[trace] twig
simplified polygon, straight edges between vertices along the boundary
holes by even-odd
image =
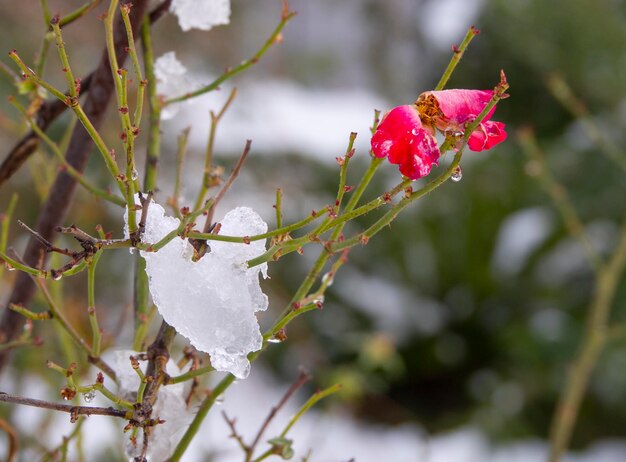
[[[164,321],[163,321],[155,339],[151,345],[147,348],[148,362],[145,375],[147,382],[143,400],[143,407],[148,417],[151,415],[151,407],[156,399],[158,389],[162,384],[167,382],[166,365],[170,357],[169,349],[176,335],[176,330]]]
[[[235,439],[238,443],[242,450],[247,454],[249,449],[249,448],[245,443],[242,436],[238,432],[236,429],[236,419],[230,419],[224,410],[222,411],[222,415],[224,419],[228,425],[231,430],[231,434],[230,437]]]
[[[182,217],[179,203],[182,186],[182,180],[183,168],[186,156],[188,139],[191,128],[190,126],[182,130],[177,140],[178,141],[178,145],[176,157],[176,166],[175,183],[173,193],[169,201],[169,204],[172,208],[173,213],[180,219]]]
[[[282,189],[278,188],[277,187],[276,194],[276,199],[274,207],[276,211],[276,228],[281,228],[282,226],[283,215],[282,210],[282,201],[283,193]]]
[[[71,251],[67,248],[63,249],[55,246],[42,236],[38,233],[29,227],[23,222],[21,220],[17,220],[18,225],[25,229],[37,240],[43,245],[47,253],[52,252],[56,252],[69,257],[75,258],[78,256],[78,252]]]
[[[546,161],[530,128],[518,130],[518,138],[522,147],[530,159],[536,163],[538,167],[538,173],[541,184],[551,197],[554,204],[560,213],[566,228],[570,235],[578,240],[582,246],[590,263],[595,269],[599,269],[603,264],[592,244],[586,232],[582,222],[572,202],[569,197],[566,189],[560,184],[556,180],[546,165]]]
[[[216,206],[228,191],[238,176],[240,171],[251,148],[251,140],[247,140],[243,151],[240,157],[232,171],[228,179],[217,194],[208,210],[205,223],[203,229],[203,233],[209,233],[212,229],[212,221]],[[192,245],[196,243],[196,255],[194,255],[194,260],[199,260],[206,252],[208,247],[206,241],[199,242],[191,240]]]
[[[341,390],[342,386],[340,384],[336,384],[321,391],[318,391],[310,397],[307,401],[291,419],[279,437],[274,440],[282,440],[286,442],[286,435],[296,422],[314,405],[322,399]],[[277,449],[283,449],[273,444],[271,448],[253,461],[254,462],[260,462],[270,456],[276,454],[280,454],[282,452],[277,452]]]
[[[260,428],[255,438],[252,443],[248,448],[246,462],[252,460],[254,451],[264,433],[271,422],[278,412],[286,403],[296,391],[302,387],[306,383],[311,380],[311,376],[306,372],[304,370],[300,369],[295,382],[290,387],[278,403],[277,405],[273,407]]]
[[[590,139],[599,146],[606,157],[614,162],[626,173],[626,157],[623,150],[618,147],[600,128],[591,117],[587,108],[583,102],[577,98],[572,90],[564,78],[557,74],[553,74],[548,78],[547,85],[553,96],[575,117],[581,122]]]
[[[168,460],[168,462],[179,462],[199,429],[206,416],[214,404],[216,399],[220,397],[229,386],[235,381],[235,377],[231,374],[227,374],[218,384],[205,398],[200,405],[195,416],[180,440],[171,456]]]
[[[70,207],[77,183],[67,172],[59,172],[51,188],[47,199],[40,213],[36,229],[45,239],[52,240],[54,229],[62,223]],[[91,89],[84,103],[84,111],[93,126],[99,127],[103,121],[114,88],[106,51],[90,80]],[[81,126],[77,125],[69,144],[66,159],[79,172],[84,172],[92,145],[92,139]],[[25,318],[10,310],[4,310],[0,324],[0,342],[8,342],[18,336]],[[34,294],[35,286],[27,274],[18,274],[9,303],[27,305]],[[126,55],[126,32],[122,21],[118,21],[115,31],[115,47],[120,63]],[[40,257],[41,245],[36,239],[30,238],[24,257],[27,265],[36,265]],[[148,3],[148,0],[136,0],[130,16],[135,31]],[[0,371],[6,363],[8,358],[7,351],[0,351]],[[58,112],[55,117],[64,110],[65,102],[60,106],[54,106]],[[0,182],[9,177],[0,174]],[[85,80],[81,85],[84,92]],[[49,125],[53,118],[46,120]],[[27,143],[33,143],[32,139]]]
[[[196,378],[202,375],[206,374],[215,370],[210,364],[206,366],[200,367],[190,370],[187,372],[180,375],[174,377],[170,377],[167,382],[167,384],[171,384],[180,383],[192,379]]]
[[[0,419],[0,429],[4,430],[7,435],[9,443],[9,447],[7,453],[6,462],[13,462],[18,454],[19,446],[19,438],[15,428],[6,421],[4,419]]]
[[[34,131],[30,131],[13,147],[0,166],[0,187],[18,170],[36,149],[39,144],[38,136]],[[62,101],[54,99],[44,102],[37,113],[36,123],[43,132],[67,109],[67,105]],[[154,23],[168,10],[171,0],[166,0],[149,14],[149,22]],[[81,94],[85,94],[90,90],[94,75],[96,71],[94,71],[81,79]],[[62,18],[60,22],[61,28],[70,18],[70,14],[68,17]],[[134,3],[139,5],[143,10],[146,2],[143,0]],[[99,0],[91,2],[94,6],[99,3]],[[133,26],[133,31],[137,28]]]
[[[254,56],[249,59],[242,62],[233,68],[227,70],[219,77],[209,84],[194,91],[183,95],[166,100],[162,105],[166,105],[187,100],[217,89],[224,81],[241,72],[258,62],[271,46],[281,41],[281,31],[285,26],[297,13],[283,9],[280,22],[263,46],[257,52]]]
[[[228,179],[215,197],[213,203],[208,211],[206,221],[203,230],[205,233],[209,232],[209,227],[211,226],[214,213],[216,207],[231,187],[238,176],[243,165],[250,151],[252,140],[246,140],[246,144],[242,153],[231,173]]]
[[[460,61],[465,51],[474,37],[481,32],[473,26],[470,27],[460,46],[459,47],[453,46],[453,55],[448,65],[436,87],[435,90],[443,90],[443,89]]]
[[[131,417],[128,411],[116,409],[112,407],[100,407],[78,406],[57,403],[36,399],[23,397],[7,393],[0,392],[0,401],[10,403],[35,407],[70,413],[72,418],[76,418],[80,415],[104,415],[118,417],[126,419]]]
[[[233,88],[228,98],[218,113],[216,115],[212,110],[210,113],[211,122],[205,155],[205,159],[204,172],[201,187],[195,203],[194,210],[201,208],[204,202],[206,194],[211,187],[219,183],[219,178],[214,178],[214,173],[212,163],[213,160],[214,144],[217,127],[221,119],[233,101],[236,95],[236,88]]]
[[[551,448],[549,462],[558,462],[568,446],[589,381],[594,368],[608,338],[609,333],[608,324],[611,306],[615,298],[617,289],[623,276],[626,265],[626,218],[622,226],[620,241],[607,264],[598,270],[596,275],[595,292],[588,311],[587,328],[582,344],[565,382],[565,388],[560,398],[553,420],[550,433]]]

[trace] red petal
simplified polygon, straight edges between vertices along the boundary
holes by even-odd
[[[443,124],[447,122],[453,124],[464,124],[466,121],[479,115],[493,97],[493,91],[487,90],[476,90],[455,89],[451,90],[435,91],[426,93],[435,97],[439,105],[439,108],[445,119],[440,122]],[[495,110],[495,106],[484,120],[489,120]],[[445,130],[444,127],[439,129]]]
[[[379,125],[371,140],[372,153],[379,158],[387,157],[390,163],[400,164],[400,171],[411,179],[416,179],[428,174],[433,164],[437,164],[440,152],[433,136],[423,128],[416,106],[399,106],[388,112]]]
[[[480,124],[480,126],[473,132],[468,141],[468,146],[470,150],[478,152],[484,150],[490,149],[505,140],[507,136],[505,129],[505,124],[500,122],[487,121]]]
[[[418,145],[404,160],[400,165],[400,172],[412,180],[416,180],[429,174],[433,165],[438,165],[438,160],[440,152],[435,140],[430,134],[424,131],[424,135]]]

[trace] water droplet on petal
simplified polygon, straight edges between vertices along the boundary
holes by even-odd
[[[418,132],[416,128],[413,128],[411,131],[412,135],[413,135],[417,136],[418,134]]]
[[[457,167],[451,176],[451,180],[455,182],[460,182],[463,176],[461,167]]]
[[[87,393],[83,394],[83,398],[86,403],[90,403],[95,398],[96,394],[94,390],[92,390]]]

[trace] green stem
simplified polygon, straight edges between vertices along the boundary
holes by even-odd
[[[200,190],[195,203],[194,210],[201,208],[203,204],[207,193],[210,188],[218,184],[213,176],[213,170],[212,163],[213,157],[215,136],[218,123],[233,101],[236,95],[236,89],[233,89],[220,111],[216,115],[212,110],[210,113],[210,118],[211,120],[209,134],[205,156],[205,161],[203,178]]]
[[[210,365],[206,365],[208,366],[201,367],[182,374],[178,376],[172,377],[167,381],[167,385],[179,383],[195,378],[213,371],[216,370]]]
[[[4,261],[6,266],[10,271],[14,270],[18,270],[33,276],[37,278],[50,278],[49,272],[44,270],[40,270],[23,264],[16,260],[10,257],[2,251],[0,251],[0,260]]]
[[[270,238],[276,236],[286,235],[305,226],[314,221],[318,218],[326,214],[327,210],[321,210],[310,215],[306,218],[287,226],[275,230],[260,234],[246,237],[236,236],[229,236],[216,234],[195,232],[191,232],[187,234],[187,237],[197,239],[244,243]]]
[[[96,187],[86,180],[83,174],[77,170],[67,161],[60,148],[37,124],[20,103],[16,100],[12,98],[11,102],[22,114],[26,118],[31,128],[37,135],[49,148],[68,174],[91,193],[97,197],[101,198],[117,205],[126,206],[125,200],[106,191]]]
[[[561,76],[553,75],[548,80],[548,88],[556,99],[575,117],[581,122],[590,139],[600,147],[603,154],[626,172],[626,158],[623,150],[610,139],[600,128],[589,114],[588,110],[583,102],[577,98],[572,90],[565,80]]]
[[[11,197],[8,207],[4,213],[0,212],[0,255],[4,255],[6,251],[7,243],[8,242],[9,230],[13,215],[19,197],[17,193],[14,193]],[[0,266],[0,279],[2,278],[4,270],[4,266]]]
[[[60,27],[57,20],[56,22],[51,20],[51,26],[55,36],[56,42],[58,48],[58,52],[61,62],[63,66],[63,73],[65,74],[68,85],[68,91],[71,99],[77,98],[78,94],[77,93],[75,80],[70,66],[69,61],[62,37]]]
[[[91,0],[93,1],[87,2],[73,11],[62,17],[58,24],[63,27],[79,19],[98,5],[102,0]]]
[[[470,43],[473,39],[480,32],[474,26],[470,26],[470,27],[460,46],[458,48],[454,48],[452,57],[447,67],[439,81],[434,90],[437,91],[443,90],[449,79],[462,58],[465,51]]]
[[[48,0],[40,0],[40,4],[42,11],[43,15],[43,19],[46,31],[42,39],[41,44],[39,51],[37,55],[35,66],[35,70],[38,75],[43,75],[45,67],[46,60],[51,38],[48,33],[52,16],[49,7]]]
[[[157,185],[158,169],[160,150],[160,105],[156,91],[156,77],[154,71],[154,54],[152,46],[150,22],[147,16],[142,23],[141,32],[144,63],[147,81],[147,86],[149,110],[149,127],[144,182],[144,191],[154,191]]]
[[[594,248],[582,222],[572,202],[569,197],[566,189],[560,184],[556,180],[548,168],[544,157],[538,145],[534,136],[530,130],[520,130],[518,133],[518,138],[522,147],[525,152],[539,167],[539,179],[541,184],[551,197],[561,216],[568,232],[579,241],[583,248],[590,264],[597,270],[603,266],[603,262]]]
[[[166,100],[163,104],[164,106],[170,104],[187,100],[217,89],[222,83],[235,75],[240,73],[258,62],[271,46],[278,42],[279,35],[286,24],[297,14],[292,12],[286,14],[282,17],[281,21],[264,44],[253,57],[228,70],[223,74],[211,83],[192,92]]]
[[[20,305],[15,304],[11,303],[8,306],[9,309],[16,312],[20,314],[28,319],[35,321],[47,320],[52,318],[52,315],[50,311],[39,312],[35,312],[28,309]]]
[[[281,434],[280,436],[284,438],[289,431],[302,416],[305,412],[321,400],[335,393],[339,392],[342,388],[341,384],[336,384],[323,390],[317,392],[307,400],[307,401],[300,409],[290,420],[288,424]]]
[[[133,64],[134,71],[138,86],[137,91],[137,104],[133,118],[132,126],[139,129],[143,107],[143,101],[145,85],[146,84],[143,79],[141,68],[136,50],[132,27],[129,16],[131,7],[129,4],[123,4],[120,8],[120,12],[124,23],[127,34],[128,47],[129,51],[129,55]]]
[[[179,201],[182,187],[182,182],[183,168],[186,156],[188,139],[191,127],[186,127],[180,134],[178,138],[178,145],[176,157],[176,172],[174,189],[170,204],[175,215],[180,219],[182,218]]]
[[[117,98],[118,110],[123,133],[123,143],[126,156],[126,173],[123,183],[125,187],[122,190],[126,199],[128,214],[128,223],[129,233],[132,237],[137,231],[136,214],[131,213],[135,207],[135,194],[136,190],[135,186],[134,145],[134,131],[132,127],[128,106],[127,71],[119,68],[115,47],[113,25],[115,14],[118,4],[118,0],[111,0],[107,14],[104,22],[107,50],[112,76],[116,91]]]
[[[77,98],[71,99],[61,92],[40,78],[32,69],[28,68],[14,50],[9,53],[10,58],[15,62],[23,73],[25,77],[30,79],[47,90],[57,98],[64,102],[72,109],[87,132],[103,157],[110,174],[115,179],[122,194],[126,195],[126,189],[124,183],[120,177],[118,168],[112,153],[107,147],[100,135],[84,112]]]
[[[282,189],[278,188],[276,191],[275,209],[276,213],[276,228],[281,228],[282,226],[282,218],[283,220],[282,211],[282,198],[283,194]]]
[[[97,383],[92,386],[92,388],[98,391],[104,395],[108,399],[113,403],[130,410],[134,409],[134,406],[132,402],[125,400],[118,396],[101,383]]]
[[[594,368],[607,340],[609,316],[620,282],[623,278],[626,265],[626,218],[622,226],[620,241],[607,265],[597,271],[593,298],[588,313],[586,333],[579,351],[569,372],[551,425],[550,436],[551,447],[549,461],[554,462],[560,461],[570,442],[576,421]]]
[[[101,338],[102,340],[101,332],[97,318],[95,303],[95,272],[96,266],[101,255],[101,251],[96,254],[88,264],[88,291],[87,295],[88,301],[88,312],[91,330],[92,330],[92,356],[99,357],[101,349]]]
[[[336,384],[328,388],[317,392],[307,400],[307,401],[291,419],[281,434],[279,438],[285,438],[288,432],[307,411],[318,402],[328,396],[338,392],[342,388],[340,384]],[[274,447],[272,447],[265,452],[252,462],[260,462],[266,459],[272,455],[276,455],[277,454]]]
[[[216,401],[227,388],[235,381],[235,377],[231,374],[229,374],[218,383],[218,384],[202,402],[199,407],[194,418],[176,447],[172,455],[168,460],[168,462],[177,462],[181,459],[192,440],[198,432],[200,427],[206,416]]]

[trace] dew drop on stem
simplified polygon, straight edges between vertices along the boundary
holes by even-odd
[[[83,393],[83,398],[86,403],[90,403],[94,399],[96,395],[95,391],[92,390],[88,392],[84,394]]]
[[[457,167],[450,177],[452,181],[457,182],[461,181],[463,175],[461,167]]]

